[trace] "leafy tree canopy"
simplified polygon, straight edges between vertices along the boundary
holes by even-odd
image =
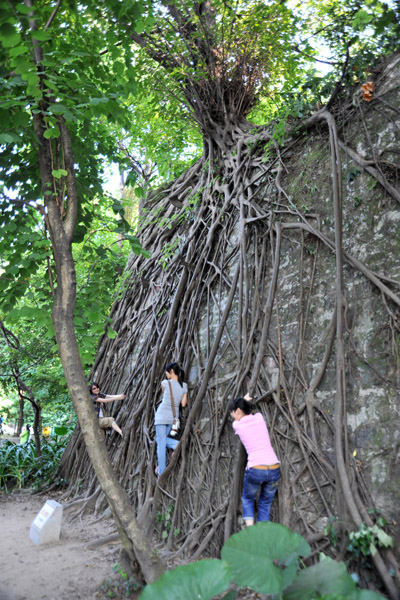
[[[301,117],[318,102],[326,101],[349,53],[346,76],[352,83],[364,75],[376,56],[394,48],[399,32],[396,6],[377,0],[359,1],[333,0],[323,4],[314,0],[298,3],[242,1],[232,5],[217,0],[212,3],[184,2],[167,3],[106,1],[71,4],[9,0],[0,1],[0,198],[0,316],[24,338],[23,346],[29,351],[33,327],[38,328],[52,358],[55,351],[53,333],[49,312],[54,290],[54,268],[39,174],[38,141],[32,121],[45,98],[45,137],[51,142],[54,154],[53,177],[55,191],[62,199],[66,172],[58,151],[59,137],[58,117],[64,117],[72,139],[79,198],[78,217],[74,240],[74,254],[77,266],[78,296],[75,320],[83,363],[88,366],[93,362],[97,339],[104,331],[115,287],[130,248],[141,253],[140,243],[131,230],[126,204],[104,194],[102,186],[107,165],[117,162],[140,197],[151,186],[176,177],[202,150],[202,135],[216,136],[217,127],[259,125],[289,112]],[[325,78],[314,70],[322,48],[326,50],[330,71]],[[121,237],[130,243],[122,248],[116,244]],[[43,56],[37,68],[38,51]]]

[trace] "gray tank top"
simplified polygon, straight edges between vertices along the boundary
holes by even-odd
[[[173,413],[171,403],[169,384],[167,379],[162,381],[163,393],[162,401],[155,413],[155,425],[168,424],[173,424]],[[188,390],[187,384],[184,382],[182,388],[178,381],[169,380],[171,384],[176,414],[179,418],[179,407],[182,399]]]

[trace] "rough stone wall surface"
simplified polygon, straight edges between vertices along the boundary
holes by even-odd
[[[395,525],[400,519],[400,474],[399,315],[398,308],[389,302],[388,311],[378,289],[362,274],[347,263],[344,268],[346,311],[346,333],[347,423],[353,450],[365,473],[367,484],[375,503]],[[377,181],[343,151],[341,155],[343,178],[343,244],[347,252],[367,265],[370,270],[400,283],[399,241],[400,237],[400,205]],[[298,305],[299,285],[303,285],[309,297],[309,316],[304,351],[304,366],[310,377],[321,359],[326,331],[333,313],[335,296],[335,264],[333,254],[310,238],[306,243],[309,255],[301,273],[296,243],[292,235],[281,266],[280,283],[281,304],[280,308],[282,333],[286,355],[293,355],[297,316],[302,308]],[[339,130],[339,134],[363,158],[374,164],[376,160],[385,161],[379,168],[399,186],[399,172],[384,163],[398,164],[400,132],[399,60],[396,59],[393,70],[382,86],[376,88],[376,105],[361,104],[356,118]],[[326,138],[315,137],[306,139],[302,152],[291,158],[288,168],[287,185],[295,202],[302,203],[308,214],[318,214],[333,240],[333,209],[329,175],[329,150]],[[333,410],[335,392],[335,366],[333,355],[316,397],[329,411]],[[312,290],[308,289],[314,257],[316,261]],[[398,294],[398,285],[392,288]]]

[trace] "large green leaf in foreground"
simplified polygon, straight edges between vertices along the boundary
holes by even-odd
[[[315,598],[338,600],[344,598],[347,600],[377,600],[383,598],[378,593],[368,590],[363,590],[357,589],[354,581],[347,571],[346,566],[343,562],[338,562],[322,554],[320,562],[308,568],[301,571],[292,585],[286,589],[283,595],[284,600],[309,600]]]
[[[298,567],[298,560],[300,556],[307,556],[311,551],[310,547],[303,537],[293,532],[288,528],[277,523],[267,522],[261,522],[232,536],[225,544],[220,555],[231,567],[233,581],[240,586],[249,587],[257,592],[265,594],[276,594],[289,585],[294,581]]]
[[[223,561],[212,559],[207,559],[194,563],[178,567],[174,570],[165,572],[159,579],[145,588],[140,596],[140,600],[209,600],[216,595],[221,593],[226,590],[231,579],[231,573],[227,564]]]

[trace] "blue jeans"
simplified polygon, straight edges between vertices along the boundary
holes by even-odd
[[[159,425],[155,425],[156,435],[157,450],[158,468],[158,475],[162,474],[166,467],[166,449],[167,447],[173,450],[176,448],[179,442],[178,440],[168,437],[172,427],[172,424],[161,424]]]
[[[276,493],[280,476],[280,468],[265,470],[251,468],[245,471],[242,497],[243,519],[254,519],[254,507],[257,494],[260,491],[257,514],[257,521],[269,521],[271,504]]]

